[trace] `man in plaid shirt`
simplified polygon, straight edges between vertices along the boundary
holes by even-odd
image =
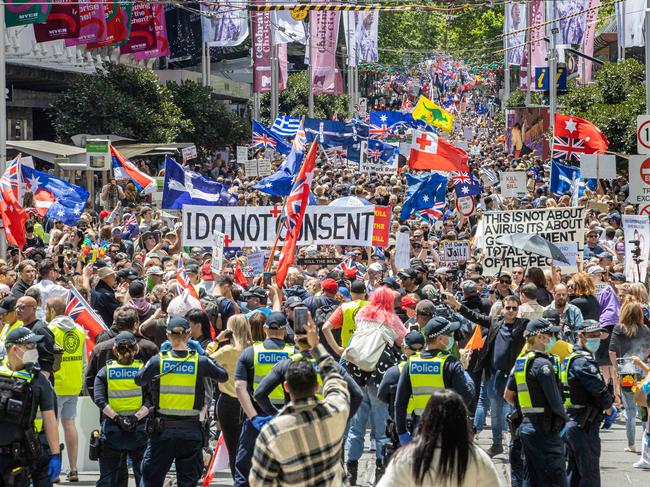
[[[262,429],[255,445],[252,467],[249,477],[250,486],[299,486],[308,487],[342,485],[344,476],[342,462],[343,437],[350,410],[350,399],[347,384],[337,371],[334,360],[320,343],[314,323],[305,326],[315,363],[305,360],[298,360],[289,365],[286,375],[285,387],[292,401],[284,407],[275,418],[268,422]],[[322,390],[323,400],[317,399],[316,394],[319,388],[317,373],[318,370],[323,382]]]

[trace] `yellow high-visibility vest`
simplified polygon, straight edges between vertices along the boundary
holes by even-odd
[[[106,367],[108,403],[114,411],[120,415],[132,415],[139,411],[143,404],[142,395],[142,388],[135,383],[134,378],[143,366],[141,361],[136,360],[131,365],[122,365],[115,361],[108,361]]]
[[[264,377],[269,374],[275,364],[292,356],[295,348],[287,344],[281,349],[267,349],[262,342],[258,342],[253,345],[254,359],[254,374],[253,391],[255,391]],[[270,401],[274,404],[282,404],[284,401],[284,391],[282,385],[278,385],[269,395]]]
[[[431,396],[435,390],[442,389],[446,387],[443,376],[444,364],[450,355],[446,352],[440,352],[432,358],[424,358],[421,356],[413,356],[408,359],[408,364],[409,376],[412,389],[413,411],[418,416],[422,414]]]
[[[368,301],[362,300],[354,300],[356,301],[347,302],[341,305],[343,318],[341,334],[341,343],[342,347],[346,347],[352,335],[356,329],[355,317],[359,310],[368,304]]]
[[[196,385],[198,378],[198,366],[199,356],[193,351],[189,351],[186,357],[175,357],[169,352],[160,352],[160,385],[158,407],[160,413],[173,416],[198,416],[201,411],[194,409]]]
[[[83,383],[83,360],[84,346],[86,337],[83,328],[78,325],[72,330],[65,330],[55,325],[51,325],[47,326],[52,333],[55,341],[64,351],[61,360],[60,369],[54,372],[55,384],[55,391],[58,396],[77,395],[81,392]]]

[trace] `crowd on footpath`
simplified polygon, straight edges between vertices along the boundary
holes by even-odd
[[[254,249],[227,247],[221,272],[214,274],[210,249],[182,246],[178,219],[114,179],[100,191],[95,205],[72,228],[30,210],[25,248],[11,248],[0,266],[0,468],[4,485],[46,486],[60,481],[79,482],[79,458],[88,455],[99,462],[99,486],[127,486],[130,468],[138,486],[162,486],[173,465],[178,486],[194,486],[212,469],[207,460],[219,433],[235,486],[304,485],[361,485],[363,472],[359,468],[369,430],[374,457],[376,486],[436,485],[505,486],[491,458],[507,454],[512,486],[600,486],[601,438],[616,421],[625,422],[630,467],[650,469],[650,426],[646,409],[650,392],[650,307],[646,284],[626,282],[622,215],[636,212],[626,201],[629,185],[623,176],[586,193],[577,203],[586,207],[584,252],[578,257],[578,271],[567,273],[560,267],[514,267],[487,277],[483,264],[487,250],[473,243],[469,259],[449,268],[440,256],[445,241],[472,240],[484,212],[573,206],[573,197],[549,192],[549,167],[534,153],[512,155],[499,137],[503,130],[482,109],[491,94],[479,91],[452,97],[463,125],[474,128],[472,144],[481,150],[470,158],[471,171],[523,169],[527,174],[528,195],[518,198],[503,198],[498,184],[485,185],[474,215],[465,218],[455,207],[453,192],[439,221],[398,219],[407,188],[405,174],[371,175],[319,158],[312,188],[318,206],[349,195],[391,208],[390,240],[384,249],[318,245],[302,246],[296,251],[299,258],[329,258],[346,264],[293,264],[281,289],[266,273],[249,275],[247,257]],[[200,170],[229,185],[241,205],[260,206],[281,201],[251,188],[257,181],[240,173],[231,151]],[[102,424],[88,451],[82,451],[75,423],[83,395],[93,400]],[[80,313],[95,313],[107,328],[91,341],[75,318]],[[410,231],[408,268],[396,265],[396,234]],[[477,435],[492,435],[487,452],[477,445]],[[188,278],[192,294],[179,285],[179,277]],[[62,456],[67,457],[68,472],[61,473]],[[588,207],[595,200],[605,212]],[[464,137],[458,129],[448,139]]]

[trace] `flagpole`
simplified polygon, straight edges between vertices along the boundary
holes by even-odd
[[[280,232],[281,228],[276,228],[276,236],[273,245],[271,249],[271,253],[265,267],[265,272],[269,272],[272,267],[273,262],[275,253],[277,248],[277,245],[279,241]],[[282,206],[284,210],[286,203],[286,197],[284,197],[282,202]]]
[[[550,131],[554,135],[556,109],[557,87],[557,82],[556,75],[557,69],[556,46],[556,34],[557,30],[556,23],[556,18],[555,1],[546,4],[547,12],[547,19],[550,19],[548,26],[551,44],[548,56],[548,60],[549,104],[549,113]]]
[[[4,175],[6,168],[6,135],[7,131],[6,118],[6,75],[5,52],[5,11],[4,7],[0,7],[0,27],[2,31],[0,34],[0,120],[0,176]],[[6,232],[0,232],[0,256],[3,260],[7,258],[7,247]]]
[[[508,2],[504,2],[504,19],[506,34],[503,39],[504,47],[504,94],[502,108],[505,113],[508,100],[510,96],[510,70],[508,62],[508,34],[509,25]]]
[[[274,41],[272,38],[271,53],[271,104],[270,111],[271,115],[270,120],[274,121],[278,115],[278,95],[279,97],[278,88],[278,66],[278,45],[274,43]]]
[[[311,15],[310,18],[308,41],[306,49],[309,49],[310,61],[309,60],[308,73],[308,117],[313,118],[314,116],[314,97],[312,83],[312,65],[314,60],[311,57],[311,45],[312,41],[311,37]]]

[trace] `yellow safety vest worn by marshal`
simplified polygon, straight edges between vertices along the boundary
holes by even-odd
[[[262,342],[258,342],[253,345],[254,359],[254,374],[253,391],[255,391],[264,377],[268,375],[275,364],[290,357],[294,354],[294,347],[287,344],[281,349],[267,349]],[[282,385],[278,385],[268,396],[272,404],[284,404],[284,390]]]
[[[528,385],[526,380],[526,376],[529,366],[536,357],[543,357],[548,359],[553,365],[556,376],[558,373],[558,361],[556,357],[547,355],[540,352],[532,351],[528,351],[519,356],[515,361],[514,370],[514,378],[516,383],[518,403],[523,414],[530,413],[544,413],[544,407],[535,406],[532,402]]]
[[[410,357],[407,362],[408,364],[409,375],[412,391],[413,411],[417,416],[421,415],[425,408],[432,393],[436,390],[445,388],[443,376],[444,365],[446,361],[450,356],[449,353],[441,352],[431,358],[424,358],[420,355]]]
[[[139,411],[143,404],[142,395],[142,388],[135,383],[134,378],[143,366],[141,361],[136,360],[131,365],[122,365],[115,361],[108,361],[106,367],[107,387],[108,403],[115,412],[119,415],[132,415]]]
[[[312,358],[308,358],[304,356],[300,353],[297,353],[291,356],[292,361],[297,362],[304,359],[310,362],[316,373],[319,387],[315,395],[319,400],[323,400],[323,391],[322,389],[323,383],[319,368],[316,360]]]
[[[189,351],[185,357],[175,357],[169,352],[160,352],[160,386],[158,406],[158,413],[173,416],[198,416],[201,411],[194,409],[196,386],[198,375],[198,368],[199,356],[193,351]]]
[[[560,372],[559,376],[562,383],[563,388],[564,404],[566,408],[571,408],[575,409],[580,408],[584,408],[586,405],[576,405],[572,404],[570,396],[570,390],[568,380],[568,372],[570,367],[573,360],[579,357],[589,357],[592,355],[587,352],[577,351],[573,351],[566,357],[562,363]]]
[[[33,379],[33,375],[29,372],[25,370],[18,371],[14,371],[7,366],[7,361],[6,357],[0,361],[0,376],[18,379],[27,383],[31,383]],[[37,408],[37,413],[34,420],[34,430],[38,433],[42,432],[43,427],[43,423],[42,416],[40,411],[40,407]]]
[[[362,300],[357,300],[355,301],[347,302],[341,305],[343,319],[341,333],[341,346],[346,347],[350,339],[356,328],[355,317],[359,310],[368,304],[368,301]]]
[[[86,338],[83,329],[77,325],[71,330],[66,330],[53,324],[47,326],[54,336],[54,340],[63,350],[61,361],[60,369],[54,372],[55,382],[55,391],[58,396],[79,395],[82,389],[83,379],[83,358],[85,340]]]

